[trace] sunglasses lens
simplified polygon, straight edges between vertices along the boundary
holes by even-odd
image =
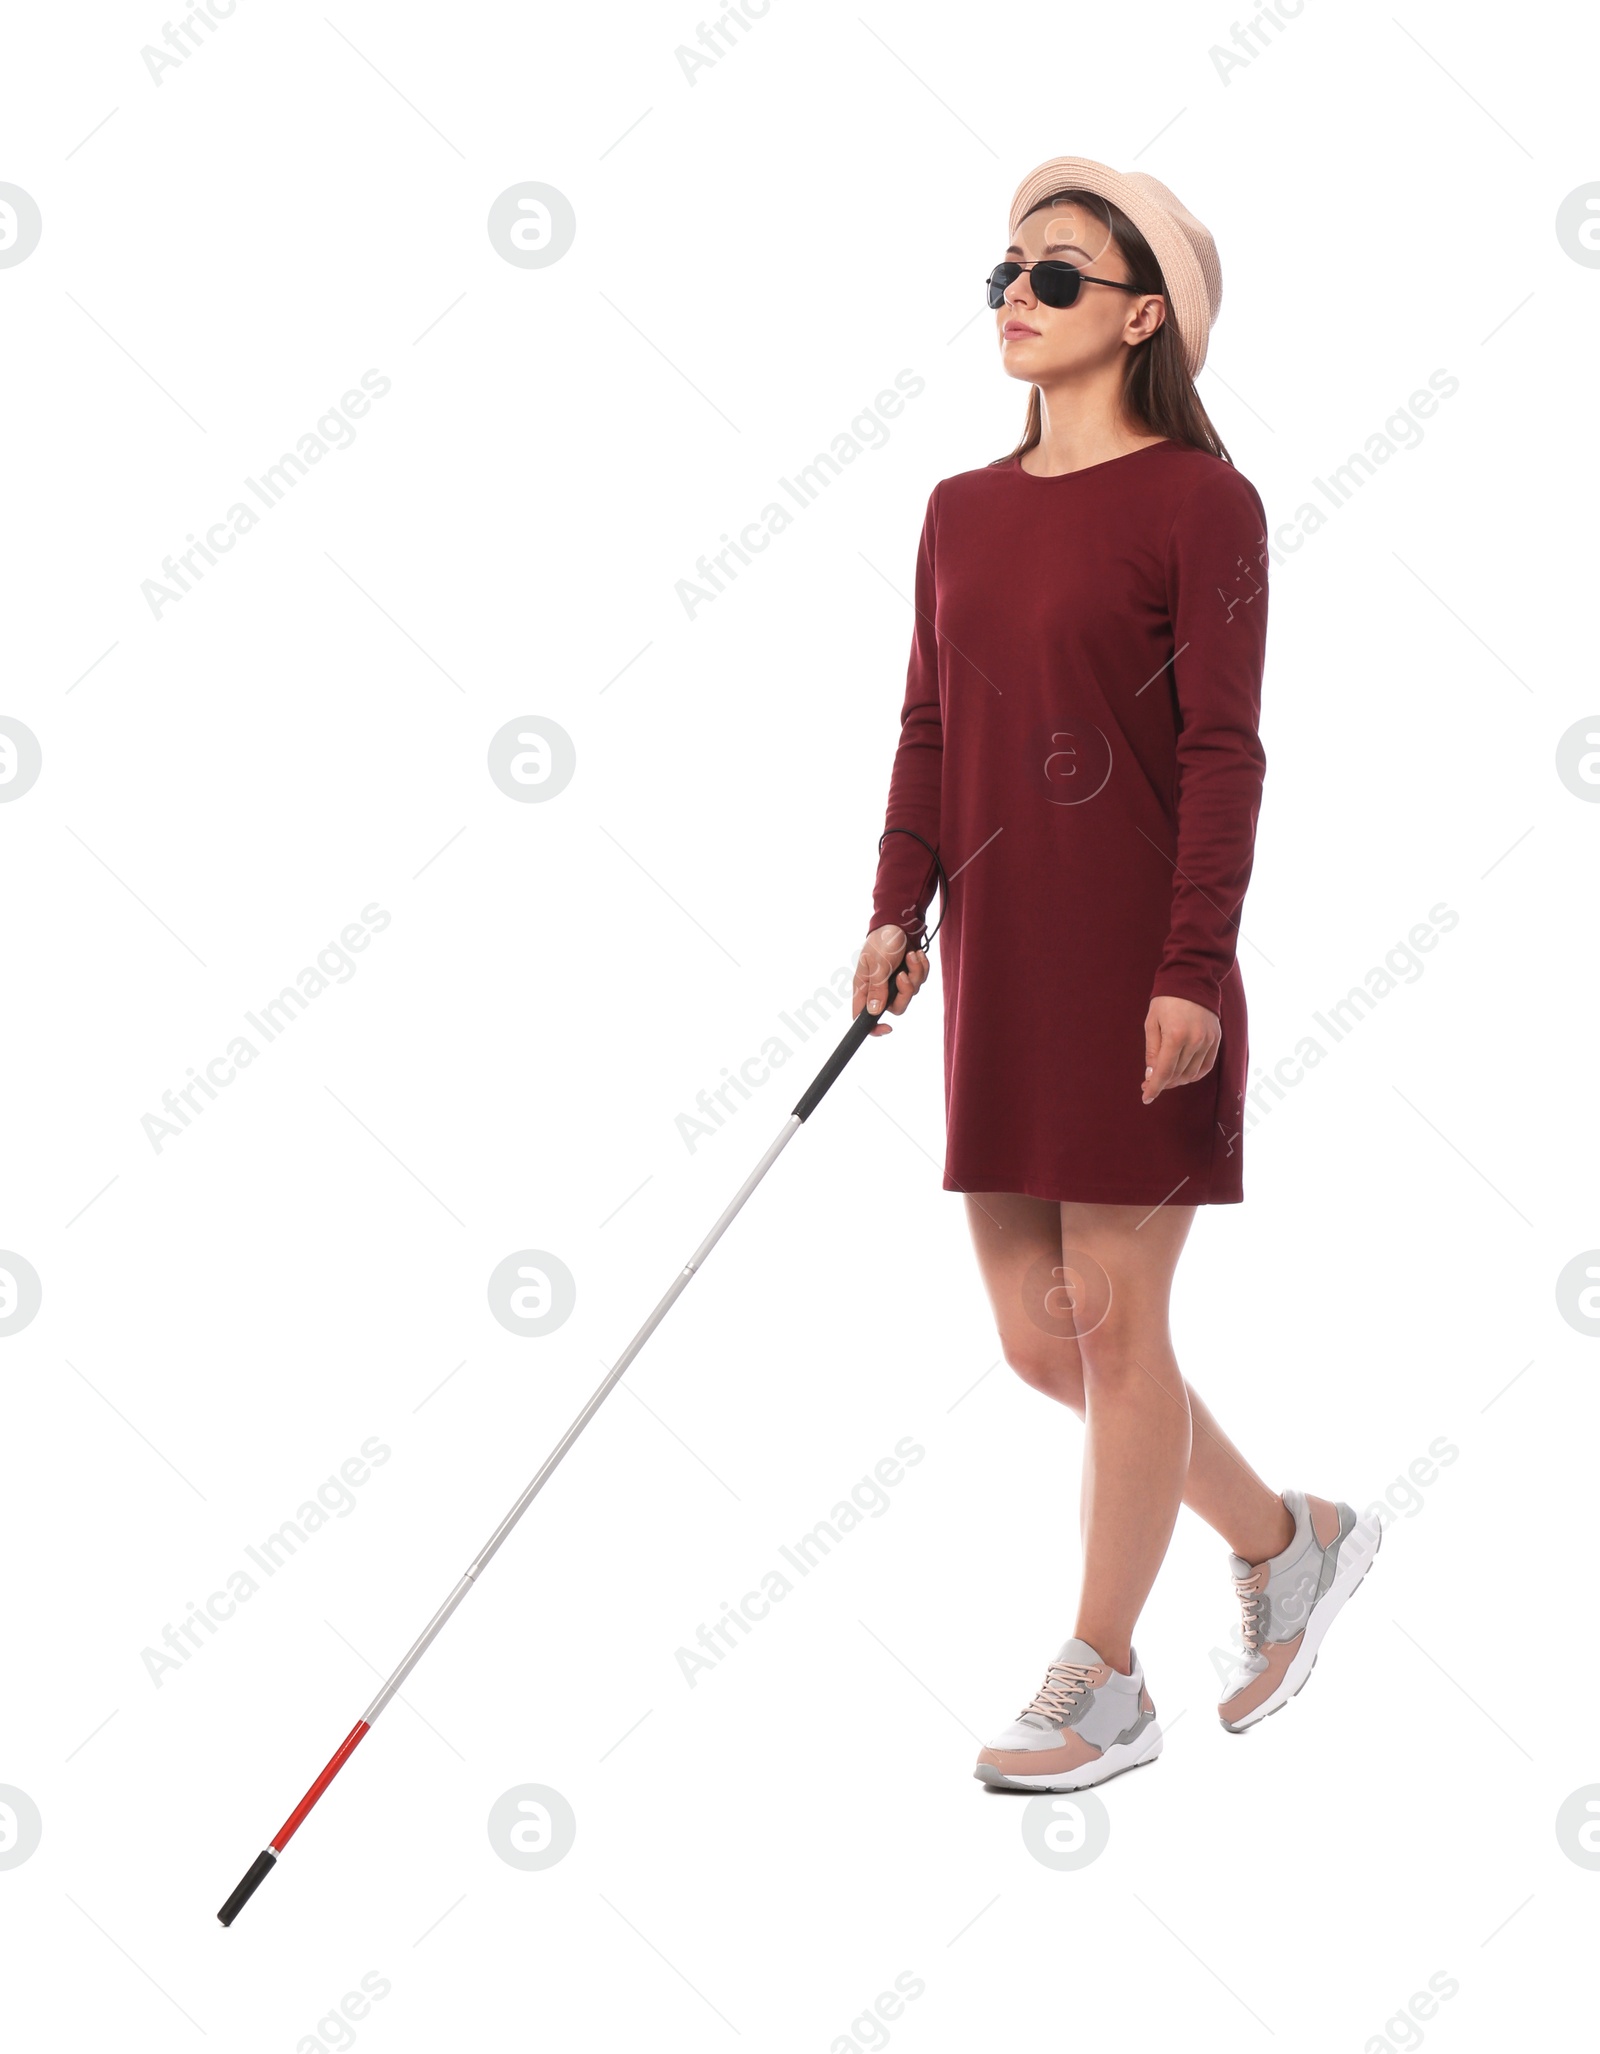
[[[1020,267],[1014,263],[1003,263],[994,268],[986,281],[988,307],[997,310],[1003,305],[1005,292],[1020,274]]]
[[[1042,261],[1035,264],[1031,275],[1035,294],[1042,304],[1055,308],[1069,307],[1075,303],[1079,293],[1080,275],[1075,267],[1061,262]]]

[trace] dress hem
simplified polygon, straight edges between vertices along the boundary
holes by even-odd
[[[1080,1186],[1069,1197],[1054,1189],[1040,1189],[1041,1179],[1025,1178],[1019,1182],[1012,1174],[996,1173],[989,1176],[970,1177],[965,1183],[953,1182],[947,1174],[943,1179],[943,1190],[963,1195],[984,1191],[1009,1193],[1059,1203],[1107,1204],[1158,1207],[1170,1201],[1188,1205],[1238,1204],[1243,1202],[1243,1190],[1199,1196],[1191,1194],[1180,1195],[1184,1187],[1161,1194],[1102,1188],[1085,1189]],[[1076,1180],[1061,1179],[1062,1184]]]

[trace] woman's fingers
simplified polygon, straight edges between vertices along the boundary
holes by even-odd
[[[889,980],[905,951],[907,937],[899,927],[891,925],[870,933],[861,949],[853,983],[852,1017],[857,1017],[864,1007],[875,1014],[905,1010],[901,999],[912,973],[909,969],[896,988],[895,1003],[889,1006]]]
[[[1175,1037],[1170,1034],[1158,1035],[1152,1061],[1147,1066],[1142,1086],[1142,1099],[1147,1106],[1174,1082],[1179,1055],[1179,1048]]]
[[[856,1014],[864,1004],[868,1011],[877,1013],[883,1010],[887,995],[888,978],[895,959],[889,952],[884,940],[885,933],[892,932],[898,935],[898,930],[879,930],[869,935],[861,950],[855,980]]]
[[[913,950],[905,959],[906,973],[901,979],[893,1002],[889,1009],[894,1014],[902,1014],[928,975],[928,959],[925,953]]]
[[[1210,1066],[1210,1045],[1205,1037],[1183,1039],[1170,1083],[1174,1086],[1187,1084],[1198,1080]]]
[[[862,946],[853,982],[852,997],[852,1018],[858,1017],[864,1007],[882,1015],[869,1031],[872,1035],[890,1032],[889,1016],[902,1014],[930,972],[927,951],[919,949],[906,953],[906,935],[900,927],[891,925],[871,932]],[[893,1000],[889,1000],[889,981],[902,960],[905,967],[895,987]]]
[[[1191,1044],[1186,1050],[1176,1081],[1185,1084],[1197,1081],[1209,1072],[1214,1061],[1215,1045],[1208,1039],[1201,1039]]]
[[[1194,1002],[1160,996],[1152,1001],[1145,1020],[1146,1067],[1141,1086],[1142,1102],[1153,1103],[1163,1090],[1197,1081],[1213,1068],[1221,1037],[1218,1016]]]

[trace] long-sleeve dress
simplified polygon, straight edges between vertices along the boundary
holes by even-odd
[[[1236,953],[1265,765],[1258,727],[1267,612],[1265,515],[1255,488],[1225,459],[1166,440],[1065,475],[1034,477],[1015,459],[942,479],[930,494],[916,563],[914,631],[885,824],[912,829],[938,851],[952,889],[938,941],[945,1009],[946,1189],[1137,1205],[1239,1202],[1248,1019]],[[1142,1103],[1146,1011],[1157,994],[1190,999],[1220,1016],[1222,1042],[1211,1074]],[[936,888],[933,860],[912,835],[892,833],[882,843],[868,930],[898,923],[916,944]]]

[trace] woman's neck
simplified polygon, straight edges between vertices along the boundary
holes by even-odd
[[[1088,417],[1058,409],[1053,418],[1042,399],[1041,439],[1024,457],[1023,466],[1031,475],[1060,475],[1111,460],[1166,439],[1125,416],[1115,417],[1102,414]]]

